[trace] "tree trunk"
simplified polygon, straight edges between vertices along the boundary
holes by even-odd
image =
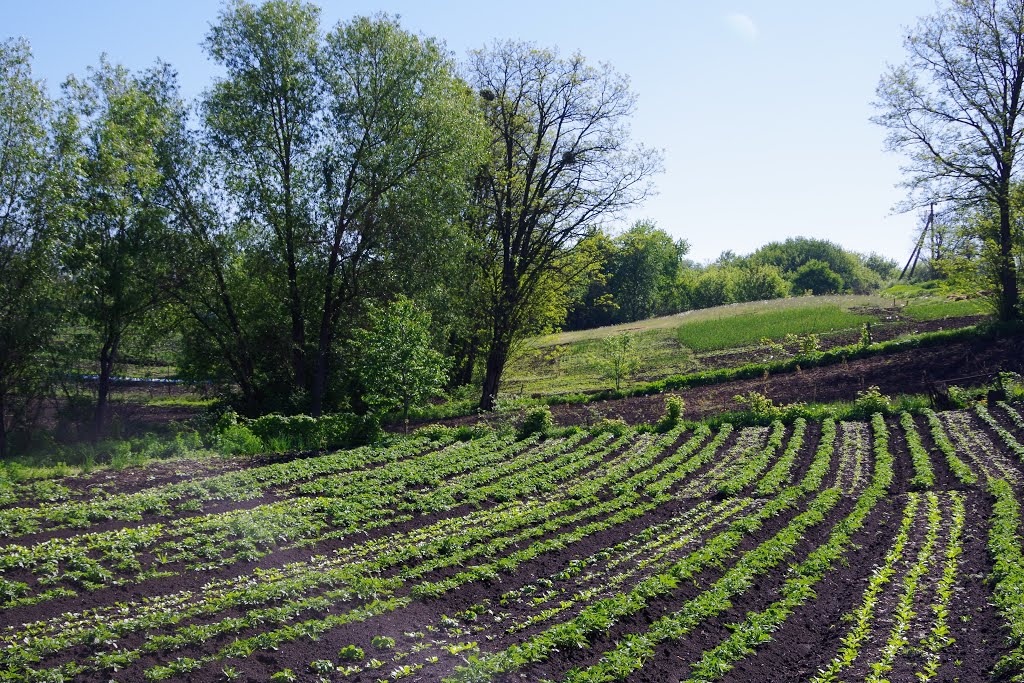
[[[487,353],[485,375],[483,385],[483,391],[480,403],[480,410],[490,411],[494,408],[501,380],[507,359],[510,345],[503,334],[501,337],[494,339]]]
[[[7,433],[7,427],[6,422],[7,418],[6,409],[6,391],[0,387],[0,458],[5,458],[8,456]]]
[[[111,372],[115,361],[119,342],[119,335],[113,335],[108,337],[101,350],[99,359],[100,363],[98,382],[97,401],[94,416],[92,437],[94,441],[98,440],[102,434],[107,420],[107,416],[109,400]]]
[[[307,379],[304,354],[305,350],[305,333],[300,294],[298,288],[296,267],[294,261],[293,251],[289,244],[288,269],[290,310],[291,322],[291,358],[294,377],[294,385],[296,389],[305,388]]]
[[[455,366],[458,370],[453,373],[449,387],[451,389],[467,385],[472,383],[479,343],[476,334],[464,341],[456,358]]]
[[[1013,252],[1013,244],[1011,226],[1011,211],[1008,198],[1005,202],[1001,201],[999,207],[1000,220],[999,237],[999,260],[998,275],[1000,286],[1000,293],[998,313],[999,319],[1003,321],[1009,321],[1017,319],[1019,298],[1016,267]]]
[[[325,310],[321,323],[318,341],[318,348],[314,364],[311,386],[310,409],[311,416],[316,418],[322,416],[324,398],[326,390],[328,371],[328,353],[331,342],[330,314]]]

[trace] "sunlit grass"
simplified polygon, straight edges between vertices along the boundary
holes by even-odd
[[[951,317],[978,315],[992,315],[992,306],[988,300],[978,298],[962,300],[947,300],[943,298],[928,298],[930,299],[911,300],[902,312],[906,317],[919,321],[934,320]]]
[[[677,328],[676,336],[681,345],[697,351],[710,351],[754,345],[764,338],[779,339],[789,334],[819,334],[859,327],[865,322],[877,320],[877,316],[853,312],[832,303],[808,307],[758,311],[712,319],[686,321]]]

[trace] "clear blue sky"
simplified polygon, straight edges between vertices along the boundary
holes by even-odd
[[[711,260],[726,248],[745,254],[764,243],[797,235],[825,237],[862,252],[874,251],[905,260],[921,220],[917,214],[892,215],[892,208],[905,194],[899,187],[901,157],[883,151],[884,131],[869,122],[875,86],[887,63],[903,62],[904,28],[935,9],[934,0],[862,0],[858,2],[824,2],[820,0],[673,1],[525,0],[509,3],[461,0],[438,2],[408,0],[323,0],[325,24],[379,11],[400,14],[405,28],[442,39],[457,57],[498,37],[526,40],[609,63],[630,76],[640,102],[632,125],[635,139],[665,151],[666,172],[657,178],[659,194],[625,219],[649,218],[675,236],[689,240],[696,260]],[[212,0],[0,0],[0,37],[23,36],[33,45],[35,72],[55,90],[64,77],[95,63],[101,51],[130,68],[143,68],[159,57],[176,66],[186,95],[199,95],[216,73],[199,46],[221,3]]]

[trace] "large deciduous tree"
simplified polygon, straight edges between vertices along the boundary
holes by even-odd
[[[466,201],[470,171],[480,163],[484,149],[484,128],[469,90],[455,74],[455,64],[433,40],[421,38],[404,31],[395,19],[379,16],[371,18],[361,17],[337,26],[327,37],[321,61],[325,110],[320,159],[324,173],[321,200],[317,205],[316,268],[321,289],[316,301],[317,330],[311,387],[311,413],[318,415],[323,407],[333,349],[344,315],[358,313],[361,297],[392,298],[396,292],[416,293],[438,285],[438,275],[459,262],[455,222]]]
[[[907,183],[922,201],[948,200],[960,205],[987,204],[999,215],[992,234],[987,236],[996,246],[995,280],[999,290],[998,313],[1003,321],[1019,317],[1018,275],[1014,255],[1014,221],[1011,197],[1013,184],[1017,180],[1021,139],[1024,125],[1024,0],[954,0],[934,14],[923,18],[906,38],[907,62],[890,68],[879,83],[877,106],[881,112],[873,120],[889,130],[888,147],[908,154]]]
[[[44,380],[41,357],[60,323],[61,301],[57,280],[59,239],[57,213],[60,207],[57,179],[57,153],[49,132],[53,108],[39,82],[32,78],[30,49],[26,41],[0,41],[0,457],[7,454],[9,428],[22,423],[32,399],[39,396],[39,384]]]
[[[208,52],[226,70],[201,103],[206,135],[181,137],[206,154],[177,154],[169,192],[177,220],[208,272],[196,297],[184,290],[179,299],[202,334],[212,334],[217,348],[207,356],[219,356],[256,410],[267,396],[291,394],[286,404],[271,407],[320,413],[345,401],[338,391],[347,378],[338,376],[341,343],[356,326],[366,304],[402,293],[414,296],[443,287],[443,273],[460,263],[458,218],[468,192],[467,179],[483,158],[485,129],[473,95],[457,76],[454,62],[435,41],[409,34],[390,16],[359,17],[321,32],[318,8],[292,0],[273,0],[257,5],[239,1],[228,5],[207,37]],[[261,277],[248,283],[234,273],[257,270]],[[277,356],[283,353],[290,361],[283,370]]]
[[[167,263],[165,214],[156,197],[162,181],[157,160],[156,143],[165,133],[172,112],[163,95],[173,91],[173,74],[165,64],[136,76],[126,69],[103,60],[85,79],[71,78],[65,83],[64,116],[69,134],[74,134],[76,145],[71,153],[76,161],[75,187],[67,199],[73,210],[68,222],[73,250],[68,261],[74,275],[79,314],[97,336],[98,388],[93,425],[93,436],[101,434],[106,418],[112,373],[125,334],[132,326],[139,325],[159,303],[163,265]]]
[[[490,157],[474,188],[480,211],[476,219],[483,248],[486,357],[481,408],[492,409],[510,351],[526,331],[538,297],[554,278],[572,279],[590,265],[570,257],[573,250],[601,221],[642,200],[649,193],[649,177],[660,168],[660,154],[630,144],[627,123],[636,103],[626,78],[606,65],[592,66],[578,53],[564,59],[555,51],[515,42],[503,42],[471,54],[468,66],[469,79],[478,92],[491,135]]]
[[[319,25],[320,10],[314,5],[284,0],[273,0],[258,5],[236,0],[227,4],[206,37],[205,46],[210,57],[226,71],[206,93],[202,106],[208,138],[218,157],[226,188],[230,191],[233,210],[261,231],[253,237],[268,244],[269,262],[282,264],[263,273],[275,297],[284,306],[289,325],[288,354],[294,387],[301,389],[307,383],[306,340],[306,311],[300,269],[311,241],[310,203],[320,178],[313,171],[321,86],[315,67],[322,38]],[[273,291],[280,282],[284,288],[280,295]]]

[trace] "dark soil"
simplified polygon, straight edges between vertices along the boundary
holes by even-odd
[[[1024,336],[992,340],[978,340],[954,343],[943,346],[902,351],[891,354],[856,360],[843,364],[807,369],[760,378],[673,391],[685,400],[684,418],[697,420],[740,407],[732,397],[754,391],[760,392],[779,404],[852,400],[858,391],[877,385],[884,394],[926,393],[934,384],[951,383],[967,386],[976,386],[991,382],[992,374],[1001,371],[1024,372]],[[664,413],[664,395],[652,395],[577,405],[556,405],[550,409],[560,425],[586,424],[594,420],[594,410],[603,417],[623,419],[632,424],[656,422]],[[474,423],[477,417],[451,419],[455,423]]]

